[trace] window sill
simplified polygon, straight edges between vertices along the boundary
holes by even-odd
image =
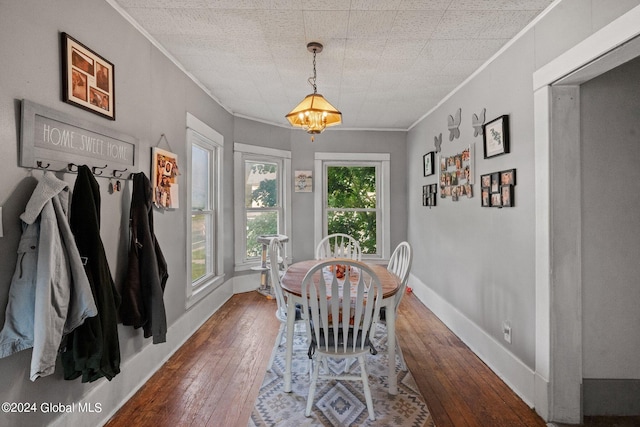
[[[186,305],[186,309],[189,309],[224,283],[224,275],[213,277],[196,288],[192,290],[192,294],[187,296]]]

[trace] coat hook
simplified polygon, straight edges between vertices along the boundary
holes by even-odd
[[[47,164],[43,166],[42,161],[37,161],[37,167],[41,169],[48,169],[48,168],[50,165],[50,163],[47,163]]]
[[[125,170],[120,170],[114,169],[112,175],[117,178],[121,178],[122,176],[122,172],[124,172],[128,170],[128,168],[123,169]]]
[[[97,176],[102,175],[102,170],[98,173],[97,174],[96,169],[104,169],[108,167],[108,165],[103,166],[105,167],[95,167],[97,166],[92,167],[92,173]]]
[[[69,163],[67,167],[67,170],[70,172],[76,172],[78,171],[77,167],[78,166],[73,163]],[[73,169],[74,167],[76,168],[75,170]]]

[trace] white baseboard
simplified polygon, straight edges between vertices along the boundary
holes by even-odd
[[[235,276],[233,279],[233,293],[235,294],[247,292],[257,290],[260,286],[260,273],[253,273],[240,276]]]
[[[533,408],[535,400],[535,373],[520,360],[497,341],[453,306],[442,298],[414,275],[410,275],[408,286],[413,287],[413,292],[420,301],[426,306],[451,330],[528,405]]]
[[[212,292],[171,325],[167,333],[167,341],[162,344],[153,345],[150,339],[143,339],[141,329],[140,336],[143,347],[132,357],[126,360],[121,366],[121,373],[111,381],[103,379],[98,380],[98,384],[74,406],[96,408],[97,403],[101,412],[82,412],[78,410],[64,413],[49,425],[56,426],[66,426],[85,427],[102,426],[116,413],[118,409],[134,395],[137,391],[184,343],[213,314],[233,295],[234,279],[230,279]]]

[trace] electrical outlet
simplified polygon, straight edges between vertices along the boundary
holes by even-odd
[[[503,329],[504,339],[507,343],[511,344],[512,340],[512,332],[511,325],[509,321],[504,321],[503,324]]]

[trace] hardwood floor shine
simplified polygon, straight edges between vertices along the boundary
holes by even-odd
[[[114,416],[106,425],[110,427],[148,426],[161,427],[192,426],[247,426],[266,368],[279,325],[275,316],[276,302],[256,292],[235,295],[198,330],[166,363]],[[428,309],[413,294],[407,294],[401,304],[397,322],[397,330],[406,361],[428,406],[437,427],[458,426],[498,427],[531,426],[545,427],[545,422],[516,395]]]

